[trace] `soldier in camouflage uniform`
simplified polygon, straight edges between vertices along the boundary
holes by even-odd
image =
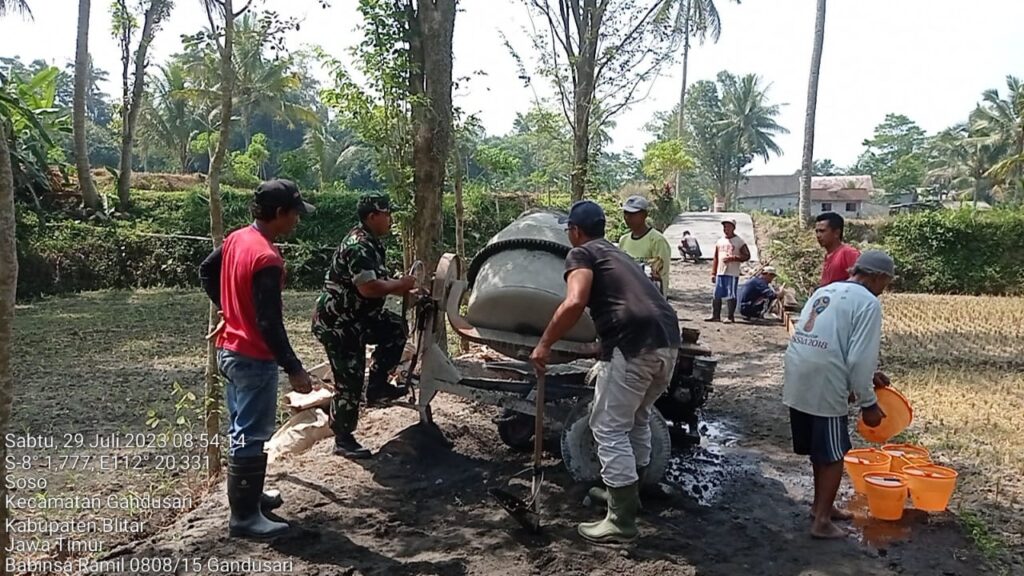
[[[405,321],[398,315],[383,308],[387,295],[404,295],[414,287],[415,282],[412,276],[390,280],[385,263],[385,249],[380,239],[389,233],[392,225],[389,196],[383,193],[368,193],[359,198],[357,209],[361,223],[349,232],[336,251],[326,275],[324,288],[317,300],[312,323],[313,334],[324,346],[332,368],[335,390],[332,406],[332,429],[335,434],[335,454],[351,458],[369,458],[371,453],[354,439],[363,387],[367,344],[375,345],[366,391],[367,404],[374,404],[396,399],[404,394],[404,389],[388,383],[388,374],[399,364],[406,339]]]

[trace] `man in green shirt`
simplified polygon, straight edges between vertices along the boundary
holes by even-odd
[[[670,272],[671,248],[664,236],[657,230],[648,225],[647,221],[650,204],[643,196],[635,195],[628,198],[623,204],[624,220],[631,231],[619,238],[619,248],[640,263],[649,265],[653,272],[654,278],[660,285],[662,294],[668,294]]]

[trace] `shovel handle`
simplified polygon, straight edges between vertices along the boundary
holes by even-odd
[[[535,423],[534,444],[533,465],[535,474],[540,468],[542,456],[543,436],[544,409],[545,399],[545,375],[542,371],[537,373],[537,388],[535,396]]]

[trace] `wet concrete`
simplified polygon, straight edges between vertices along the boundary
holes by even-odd
[[[699,445],[684,446],[674,449],[665,474],[665,482],[692,498],[701,506],[711,506],[716,502],[723,486],[738,475],[744,464],[740,456],[729,449],[741,438],[727,422],[713,421],[702,421],[700,425],[701,439]]]

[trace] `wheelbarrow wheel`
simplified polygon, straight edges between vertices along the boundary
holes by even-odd
[[[535,417],[507,409],[497,418],[497,426],[500,439],[508,446],[517,451],[524,452],[532,450],[535,425]]]
[[[563,463],[574,480],[581,483],[593,483],[599,481],[601,465],[597,455],[596,444],[589,426],[589,419],[592,397],[588,396],[580,399],[573,408],[565,421],[561,434],[561,444]],[[656,486],[663,478],[671,455],[671,437],[668,423],[656,408],[652,408],[650,424],[652,436],[652,450],[651,459],[643,480],[646,485]]]

